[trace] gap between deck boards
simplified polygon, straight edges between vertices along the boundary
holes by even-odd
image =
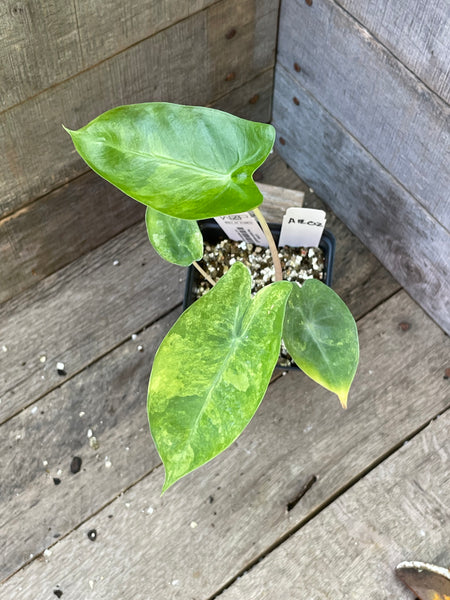
[[[428,427],[435,420],[450,410],[450,405],[443,410],[440,411],[432,417],[420,427],[393,446],[391,449],[381,456],[362,471],[357,476],[350,480],[341,488],[334,493],[324,502],[314,510],[304,519],[300,521],[291,529],[282,536],[273,544],[266,549],[257,557],[250,562],[237,572],[232,578],[207,600],[216,600],[241,577],[249,572],[275,550],[286,542],[290,538],[348,491],[371,472],[391,457],[406,443],[411,441]]]
[[[231,581],[221,588],[222,591],[231,585],[243,570],[247,570],[251,568],[265,556],[304,525],[307,522],[348,489],[358,480],[393,453],[405,440],[417,434],[418,429],[415,429],[411,435],[410,431],[407,436],[398,441],[391,447],[362,471],[358,473],[355,477],[351,478],[345,486],[340,488],[331,496],[323,502],[314,510],[312,514],[307,516],[306,519],[300,520],[298,524],[291,528],[284,534],[273,544],[268,547],[253,560],[246,565],[245,569],[240,569],[238,574],[233,577]],[[139,482],[148,477],[148,473],[142,476],[130,485],[115,494],[113,498],[90,514],[63,536],[66,537],[72,532],[80,528],[81,525],[91,519],[93,515],[96,515],[113,502],[127,490],[131,489]],[[161,465],[154,465],[151,470],[152,473]],[[425,426],[423,422],[419,428],[421,430]],[[63,539],[59,537],[58,542]],[[6,579],[11,579],[11,575]],[[431,420],[429,417],[427,423]],[[24,567],[22,566],[19,571]]]

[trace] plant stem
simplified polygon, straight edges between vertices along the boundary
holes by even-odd
[[[269,247],[274,265],[275,271],[275,281],[283,281],[282,269],[278,254],[278,251],[276,245],[269,227],[262,213],[259,208],[255,208],[253,211],[262,227],[264,233],[269,244]]]
[[[195,261],[193,261],[193,265],[209,283],[213,286],[215,285],[215,282],[203,268]]]

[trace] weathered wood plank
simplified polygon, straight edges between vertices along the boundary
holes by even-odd
[[[0,88],[2,92],[0,100],[0,110],[4,110],[54,85],[148,37],[209,6],[218,0],[151,0],[123,2],[116,0],[89,2],[77,0],[71,4],[57,0],[29,0],[25,3],[17,4],[5,2],[0,5],[0,21],[2,25],[2,38],[0,44],[0,60],[2,67],[0,74]]]
[[[450,177],[448,149],[450,145],[450,107],[426,87],[368,32],[331,0],[315,3],[311,8],[302,0],[290,0],[284,3],[281,11],[278,60],[300,84],[312,94],[328,112],[344,126],[443,226],[450,230],[450,212],[448,208],[448,191],[450,187]],[[293,120],[297,110],[293,100],[293,92],[285,99]],[[297,62],[301,69],[298,73],[293,66]]]
[[[339,4],[355,17],[403,63],[434,91],[446,101],[450,102],[449,56],[450,52],[450,4],[445,0],[418,1],[414,0],[402,0],[394,3],[381,0],[374,0],[367,2],[361,2],[357,0],[335,0]]]
[[[123,346],[88,370],[39,402],[45,415],[24,411],[2,427],[16,450],[4,467],[1,481],[13,486],[13,473],[20,471],[16,493],[21,494],[0,511],[8,526],[0,528],[13,548],[10,555],[18,558],[41,552],[54,533],[66,534],[76,525],[80,526],[62,540],[54,543],[46,559],[36,560],[4,584],[3,595],[21,600],[42,600],[59,587],[67,598],[92,597],[127,600],[136,597],[207,598],[265,550],[308,517],[368,467],[448,405],[448,382],[443,379],[448,341],[444,334],[404,292],[400,292],[360,322],[362,359],[348,411],[341,411],[337,401],[299,372],[277,379],[245,433],[225,454],[187,477],[160,497],[163,474],[160,467],[138,482],[153,465],[152,451],[143,447],[151,443],[139,429],[147,429],[145,414],[133,414],[139,407],[137,386],[142,385],[148,365],[136,355],[133,342]],[[285,508],[313,473],[318,480],[290,513]],[[95,462],[85,434],[90,423],[99,435],[99,459]],[[74,477],[68,473],[68,463],[74,451],[84,458],[86,468]],[[129,483],[128,468],[138,483],[98,513],[108,493],[112,501]],[[50,478],[40,461],[45,455],[49,457]],[[62,483],[56,486],[51,482],[60,466]],[[406,332],[397,325],[406,319],[412,325]],[[98,532],[94,543],[86,535],[92,528]],[[6,567],[9,573],[19,566],[10,562]],[[30,505],[39,499],[41,511]],[[421,360],[417,362],[417,347],[421,348]],[[99,407],[92,406],[91,397],[100,403]],[[105,468],[105,455],[113,466]],[[27,452],[35,449],[31,461]],[[10,493],[1,495],[6,503]],[[48,515],[43,508],[52,506]],[[79,418],[79,410],[87,413]]]
[[[220,596],[224,600],[254,600],[272,597],[283,598],[287,600],[299,598],[299,589],[302,596],[314,600],[329,598],[346,598],[350,600],[392,598],[399,600],[411,600],[412,594],[396,577],[394,571],[396,565],[403,560],[420,560],[446,566],[450,561],[450,550],[448,542],[450,538],[450,447],[448,443],[450,416],[448,411],[403,448],[359,482],[253,569],[242,577]]]
[[[8,549],[0,561],[0,580],[30,559],[30,554],[37,555],[85,519],[159,464],[160,460],[151,439],[146,421],[146,392],[149,374],[156,349],[182,309],[178,309],[139,334],[136,339],[128,341],[63,386],[53,391],[32,407],[2,426],[3,451],[0,460],[0,469],[3,474],[0,515],[0,537]],[[74,475],[69,468],[74,455],[82,459],[81,471]],[[97,442],[99,448],[91,447],[93,437]],[[54,477],[61,482],[55,486]],[[89,430],[93,433],[90,439],[87,435]]]
[[[404,287],[445,330],[450,332],[450,266],[448,261],[450,234],[423,209],[420,205],[343,127],[279,65],[276,74],[274,105],[274,122],[285,144],[277,144],[280,154],[317,192],[328,203],[332,209],[393,274]],[[291,110],[293,95],[300,101],[293,115]]]
[[[0,417],[2,421],[56,387],[137,331],[156,320],[183,300],[184,269],[162,261],[149,244],[143,221],[102,246],[37,284],[32,289],[2,305],[0,332],[0,347],[5,346],[8,351],[0,351]],[[67,375],[58,375],[56,365],[60,361],[64,363]],[[40,361],[45,356],[45,362]]]
[[[144,219],[145,208],[109,184],[91,171],[0,221],[0,303],[23,291],[91,249],[95,248],[133,224]]]
[[[71,182],[0,221],[0,302],[3,302],[29,287],[86,252],[100,245],[129,226],[139,221],[144,216],[144,207],[126,196],[92,172],[88,172]],[[213,106],[246,118],[266,122],[270,120],[273,83],[273,70],[269,69],[249,82],[220,98]]]
[[[353,314],[358,318],[363,315],[400,289],[399,285],[377,259],[350,231],[346,226],[317,196],[280,157],[276,151],[259,170],[256,176],[263,182],[269,182],[275,185],[299,190],[305,193],[304,206],[325,210],[327,214],[327,227],[332,231],[336,238],[336,254],[333,275],[333,288],[346,302]],[[275,214],[266,209],[265,214],[268,219],[279,220],[281,215]]]
[[[114,240],[41,282],[23,294],[5,303],[0,314],[0,346],[6,345],[7,352],[0,352],[0,414],[2,421],[48,392],[64,380],[56,371],[55,365],[58,360],[67,363],[69,377],[125,339],[130,332],[141,328],[182,299],[180,278],[185,279],[183,270],[164,264],[153,252],[147,240],[143,222],[121,234]],[[356,318],[363,315],[396,290],[398,286],[345,228],[340,227],[336,232],[340,249],[335,265],[334,288],[348,303]],[[263,211],[268,218],[280,221],[287,204],[277,200],[263,205]],[[139,271],[147,262],[145,273],[154,271],[155,279],[140,276]],[[78,296],[76,309],[69,300],[74,293]],[[130,265],[123,274],[118,268],[122,263]],[[354,246],[357,259],[356,265],[351,261]],[[106,305],[111,318],[104,318]],[[45,363],[39,362],[42,355],[48,357]],[[120,260],[120,265],[114,267],[113,260]],[[130,300],[128,286],[134,292]],[[338,220],[331,218],[331,227]],[[164,282],[160,289],[160,276]]]
[[[86,171],[85,165],[74,150],[69,137],[62,129],[61,122],[74,129],[80,127],[102,112],[120,104],[160,100],[202,105],[211,103],[265,71],[274,65],[277,12],[277,4],[266,0],[256,6],[254,0],[224,0],[116,55],[98,65],[55,87],[48,90],[0,115],[0,171],[2,175],[2,198],[0,216],[5,216]],[[236,23],[240,23],[238,32],[230,41],[225,35]]]

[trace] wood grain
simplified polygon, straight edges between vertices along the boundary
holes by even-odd
[[[42,281],[26,292],[2,305],[0,330],[1,334],[0,348],[5,345],[7,351],[0,351],[0,416],[2,421],[52,390],[136,332],[162,316],[182,301],[185,275],[183,269],[162,261],[149,244],[143,222],[124,232],[100,247]],[[58,375],[56,366],[57,362],[64,362],[66,375]],[[43,355],[47,360],[41,362]]]
[[[448,192],[450,185],[449,155],[450,141],[450,107],[422,83],[364,28],[331,0],[316,3],[311,8],[302,0],[289,0],[284,2],[281,11],[278,60],[298,82],[315,97],[318,102],[420,202],[422,206],[446,228],[450,231],[450,212],[448,208]],[[297,107],[292,100],[296,93],[290,92],[285,101],[291,115],[297,114]],[[302,70],[298,73],[293,66],[296,61]],[[340,152],[337,145],[334,152]]]
[[[61,361],[66,364],[67,377],[71,377],[104,353],[108,352],[133,332],[140,329],[172,308],[182,300],[182,288],[185,275],[183,269],[164,263],[153,251],[148,242],[143,221],[44,280],[22,294],[3,304],[0,316],[0,346],[6,346],[8,352],[0,352],[0,420],[5,420],[61,384],[67,378],[57,374],[56,362]],[[341,227],[337,233],[340,251],[335,262],[334,288],[349,305],[357,319],[398,289],[397,285],[347,229]],[[279,221],[286,208],[286,203],[268,198],[264,210],[267,217]],[[357,264],[351,261],[354,248]],[[40,363],[40,356],[46,356],[46,363]],[[329,219],[331,228],[338,219]],[[275,164],[283,167],[278,159]]]
[[[0,303],[33,285],[45,277],[101,244],[143,218],[144,207],[129,198],[92,172],[87,172],[64,186],[26,206],[0,221]],[[273,83],[273,70],[269,69],[255,78],[220,98],[213,106],[245,118],[266,122],[270,120]],[[250,102],[257,94],[258,100]]]
[[[450,333],[450,276],[448,258],[450,243],[450,235],[437,221],[431,218],[421,206],[325,109],[280,66],[276,73],[274,104],[274,123],[285,144],[277,144],[280,154],[316,191],[345,223],[394,275],[399,282],[446,331]],[[293,94],[300,100],[294,114],[291,107]]]
[[[69,3],[58,0],[29,0],[25,3],[3,2],[0,7],[0,20],[2,24],[2,36],[0,44],[0,59],[2,66],[0,73],[0,87],[2,94],[0,101],[0,110],[4,110],[58,83],[67,79],[142,40],[213,4],[215,0],[151,0],[123,2],[113,0],[86,2],[79,0]]]
[[[146,414],[146,392],[150,370],[156,349],[181,311],[178,309],[156,322],[153,326],[139,334],[135,340],[129,339],[108,355],[1,427],[4,449],[0,469],[4,476],[0,522],[0,537],[9,550],[1,554],[0,580],[29,560],[30,554],[38,554],[124,490],[161,463],[159,457],[151,441]],[[82,459],[81,472],[73,474],[70,468],[74,455]],[[94,437],[99,448],[90,446]],[[61,482],[56,486],[54,478]],[[92,437],[87,437],[90,429]]]
[[[402,0],[394,3],[381,0],[363,3],[356,0],[337,0],[339,4],[357,19],[404,64],[448,104],[450,100],[450,75],[448,61],[450,50],[450,4],[445,0]]]
[[[224,0],[139,43],[99,64],[5,112],[0,115],[0,171],[2,175],[2,200],[0,208],[0,217],[6,216],[86,171],[86,165],[76,153],[69,137],[61,127],[61,122],[73,129],[80,127],[104,111],[121,104],[159,100],[202,105],[211,103],[274,66],[277,13],[277,3],[265,0],[256,6],[255,0]],[[238,20],[240,24],[236,35],[230,40],[225,36]]]
[[[5,571],[11,573],[21,564],[13,561],[42,551],[50,540],[50,555],[35,560],[3,585],[3,596],[26,600],[46,599],[58,585],[67,598],[94,597],[126,600],[137,597],[207,598],[275,542],[318,510],[321,506],[433,416],[448,407],[448,382],[441,377],[447,364],[448,339],[404,292],[400,292],[360,322],[362,358],[347,412],[341,410],[336,399],[298,372],[276,380],[248,429],[225,454],[179,482],[161,498],[162,468],[141,479],[155,465],[140,401],[138,387],[144,385],[151,355],[141,359],[133,343],[127,343],[38,403],[38,415],[26,410],[3,426],[4,437],[12,444],[0,481],[7,486],[1,513],[7,524],[0,529],[12,551]],[[318,480],[290,513],[286,507],[313,473]],[[74,451],[84,458],[86,468],[74,477],[68,471],[68,464]],[[99,437],[99,457],[96,461],[85,437],[89,425]],[[58,487],[51,482],[59,466],[63,471]],[[333,529],[323,540],[339,537],[340,529]],[[96,529],[97,541],[89,541],[87,532]],[[406,332],[398,325],[407,319],[411,326]],[[48,475],[40,459],[49,456]],[[132,477],[137,483],[122,495]],[[68,536],[59,541],[50,537],[56,533]],[[433,523],[439,515],[435,512],[429,517]],[[420,362],[414,349],[421,347]],[[106,455],[113,466],[105,467]],[[101,510],[107,496],[111,502]],[[431,495],[427,506],[434,506]]]
[[[314,192],[281,158],[276,151],[259,170],[256,176],[261,182],[269,182],[275,185],[302,191],[305,195],[304,206],[325,210],[327,214],[327,227],[332,231],[336,238],[336,252],[333,273],[333,289],[344,299],[355,317],[359,318],[373,308],[400,289],[399,285],[378,260],[350,231],[347,227]],[[263,211],[267,219],[280,220],[282,214],[273,212],[272,205],[263,205]]]
[[[299,593],[312,600],[320,600],[332,597],[353,600],[391,598],[398,600],[412,600],[411,592],[396,577],[394,571],[396,565],[403,560],[414,560],[418,557],[425,561],[441,565],[450,564],[450,551],[448,543],[450,536],[450,479],[449,475],[450,457],[448,438],[450,415],[448,411],[389,459],[343,495],[252,570],[246,574],[220,596],[224,600],[253,600],[276,597],[292,600],[299,598]]]

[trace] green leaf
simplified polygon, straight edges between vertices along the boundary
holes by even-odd
[[[169,262],[182,266],[189,266],[193,261],[197,261],[201,259],[203,255],[203,238],[199,227],[196,221],[182,220],[159,212],[147,206],[145,218],[148,236],[151,243],[156,251],[161,257]]]
[[[301,288],[295,284],[287,304],[283,332],[283,339],[288,351],[299,367],[312,379],[327,389],[337,394],[343,407],[346,408],[348,392],[357,368],[359,356],[358,334],[356,324],[348,308],[335,292],[318,280],[312,279],[306,281]]]
[[[149,383],[148,410],[151,433],[166,470],[166,476],[163,491],[183,476],[210,460],[230,445],[247,426],[262,400],[278,357],[286,302],[292,287],[291,283],[284,281],[267,286],[251,299],[251,278],[248,269],[237,261],[212,289],[188,308],[173,326],[163,341],[156,355]]]
[[[93,170],[133,198],[161,212],[175,217],[194,220],[248,211],[262,204],[262,196],[252,178],[252,174],[266,159],[274,143],[275,131],[271,125],[248,121],[215,109],[163,103],[146,103],[120,107],[107,111],[79,130],[68,131],[79,154]]]

